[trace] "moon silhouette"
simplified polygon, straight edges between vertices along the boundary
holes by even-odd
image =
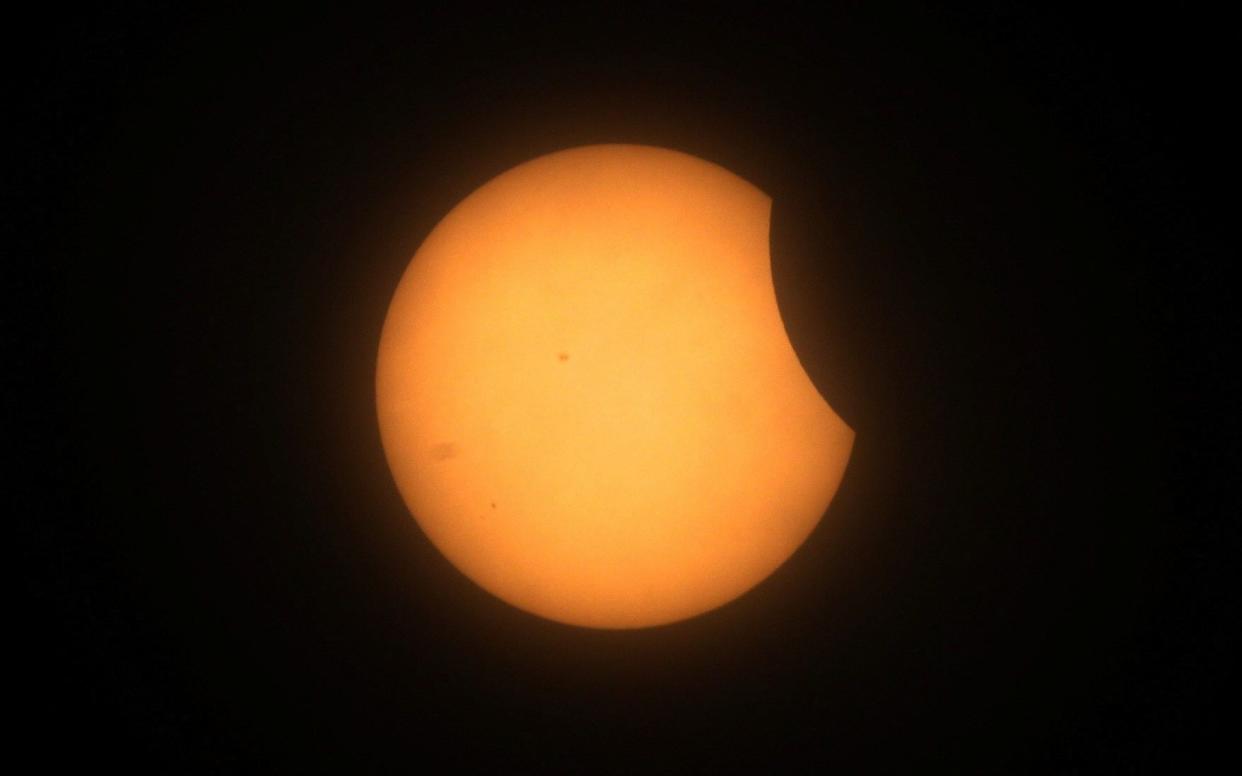
[[[793,352],[780,316],[771,277],[768,239],[771,200],[763,191],[718,165],[677,151],[638,145],[593,145],[552,153],[517,166],[478,188],[443,218],[414,255],[391,301],[380,340],[376,380],[377,411],[384,450],[399,492],[423,531],[455,567],[492,594],[525,611],[564,623],[601,628],[643,628],[691,617],[732,601],[766,578],[800,546],[825,514],[846,468],[855,435],[819,394]]]

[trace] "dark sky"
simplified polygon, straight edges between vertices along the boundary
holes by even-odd
[[[979,14],[853,10],[806,17],[630,8],[613,12],[520,12],[514,9],[330,17],[174,9],[54,15],[13,34],[25,43],[11,51],[6,221],[17,226],[5,260],[6,437],[21,458],[6,491],[22,552],[35,562],[18,593],[35,615],[20,632],[21,737],[49,765],[119,763],[136,772],[374,772],[435,762],[494,772],[845,772],[1134,773],[1180,768],[1220,746],[1226,722],[1214,712],[1237,645],[1227,639],[1226,518],[1236,518],[1236,413],[1237,379],[1231,377],[1221,234],[1225,77],[1220,20],[1004,8]],[[775,575],[735,603],[684,623],[634,632],[587,631],[511,610],[453,570],[416,528],[388,476],[373,415],[373,365],[387,300],[409,258],[436,221],[472,189],[516,163],[553,150],[598,141],[671,146],[724,165],[773,195],[772,259],[782,313],[807,372],[859,436],[838,498],[812,537]]]

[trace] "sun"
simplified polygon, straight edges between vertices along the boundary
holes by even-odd
[[[718,165],[677,151],[638,145],[593,145],[552,153],[517,166],[483,185],[448,213],[416,251],[393,296],[381,334],[376,379],[377,411],[385,454],[398,488],[418,524],[449,561],[480,586],[518,608],[560,622],[603,628],[635,628],[678,621],[723,605],[761,582],[798,548],[824,515],[845,471],[855,436],[808,379],[784,331],[771,278],[768,239],[771,200],[763,191]]]

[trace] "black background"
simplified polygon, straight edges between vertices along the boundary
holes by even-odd
[[[1237,453],[1235,414],[1216,410],[1238,390],[1227,371],[1226,297],[1210,183],[1222,168],[1220,20],[1005,8],[977,14],[877,9],[802,15],[669,8],[555,12],[484,9],[336,17],[175,8],[64,14],[10,33],[25,40],[8,67],[15,142],[6,220],[19,226],[6,261],[9,440],[23,462],[11,473],[10,518],[36,564],[19,593],[36,614],[21,634],[22,737],[47,762],[123,763],[140,772],[371,771],[429,766],[521,772],[887,771],[916,766],[970,772],[1142,772],[1183,766],[1217,747],[1226,725],[1213,709],[1230,674],[1224,583],[1227,452]],[[773,195],[772,260],[783,316],[808,373],[859,436],[843,486],[820,528],[774,576],[729,606],[680,624],[633,632],[590,631],[539,620],[496,601],[453,570],[420,533],[389,480],[373,415],[373,361],[389,294],[419,242],[454,203],[500,171],[548,151],[591,142],[635,142],[677,148],[724,165]]]

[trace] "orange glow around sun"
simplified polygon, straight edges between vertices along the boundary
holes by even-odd
[[[637,145],[597,145],[553,153],[515,167],[480,187],[445,216],[417,251],[395,291],[383,328],[377,366],[377,407],[383,446],[397,486],[419,525],[449,561],[480,586],[518,608],[561,622],[603,628],[635,628],[685,619],[733,600],[769,575],[805,541],[829,505],[845,470],[855,435],[820,396],[798,362],[780,318],[768,263],[770,197],[746,181],[712,163],[675,151]]]

